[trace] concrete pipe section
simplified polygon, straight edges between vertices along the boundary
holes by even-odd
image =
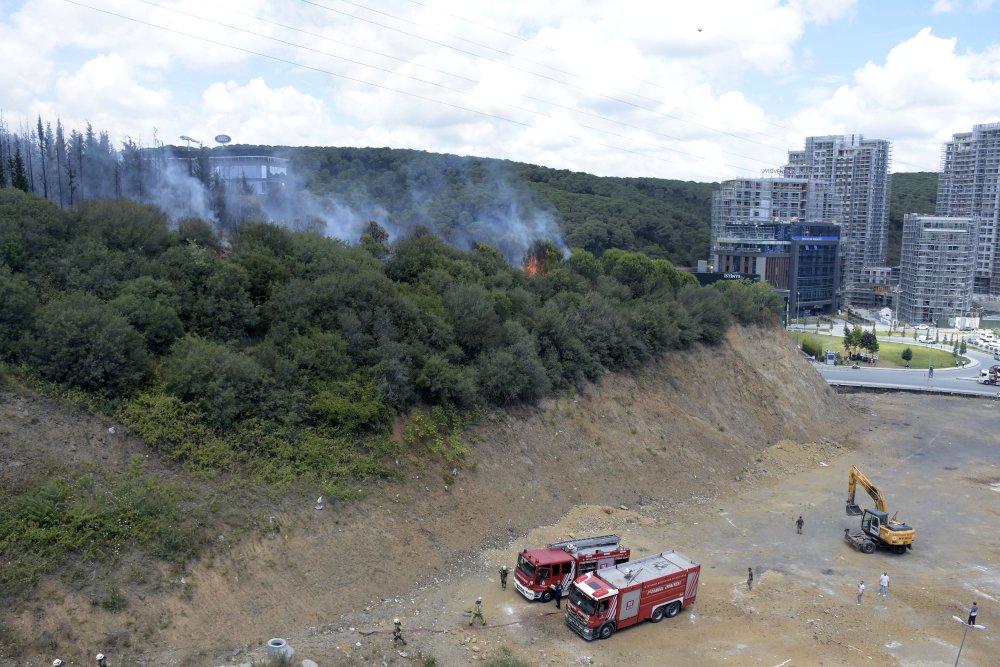
[[[290,664],[293,659],[294,651],[283,638],[271,638],[267,644],[267,651],[269,660],[280,659],[285,664]]]

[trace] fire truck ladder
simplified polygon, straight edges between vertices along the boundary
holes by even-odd
[[[572,539],[549,544],[550,548],[562,549],[571,553],[596,553],[600,551],[613,551],[619,548],[620,544],[620,537],[616,535],[606,535],[579,539]]]

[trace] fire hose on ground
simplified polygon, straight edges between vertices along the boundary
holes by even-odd
[[[529,617],[519,619],[503,623],[489,625],[469,626],[457,626],[450,628],[439,628],[407,627],[404,632],[411,633],[445,633],[457,630],[464,631],[478,631],[490,628],[496,628],[535,622],[551,615],[564,613],[560,611],[549,611]],[[393,629],[361,631],[357,633],[362,636],[367,636],[383,634],[390,635],[393,633]],[[467,610],[470,615],[471,610]]]

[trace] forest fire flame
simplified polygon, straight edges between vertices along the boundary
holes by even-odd
[[[535,241],[525,254],[522,264],[522,268],[529,278],[535,278],[539,276],[544,276],[546,272],[546,262],[549,258],[549,247],[547,243],[539,241]]]

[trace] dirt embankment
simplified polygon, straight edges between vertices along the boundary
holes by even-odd
[[[271,636],[323,636],[356,619],[377,623],[382,612],[405,616],[410,624],[419,614],[415,593],[449,580],[475,582],[494,574],[496,564],[535,540],[562,537],[544,530],[581,507],[580,531],[595,532],[624,525],[609,519],[612,513],[642,509],[665,517],[680,506],[701,503],[737,486],[751,485],[782,466],[795,466],[794,458],[768,456],[768,450],[786,443],[813,443],[794,455],[818,460],[853,442],[860,421],[846,402],[832,392],[780,332],[733,330],[723,346],[672,354],[634,374],[613,375],[581,392],[546,401],[541,407],[502,413],[477,428],[478,443],[471,457],[455,470],[441,463],[418,465],[412,456],[401,457],[401,479],[374,489],[362,502],[315,511],[310,501],[295,509],[269,505],[263,497],[254,511],[281,527],[280,533],[266,528],[240,541],[221,538],[215,554],[189,569],[182,583],[139,597],[128,589],[129,607],[116,615],[90,606],[86,597],[50,580],[41,586],[37,606],[0,613],[8,632],[23,642],[21,658],[9,664],[47,663],[55,653],[80,665],[101,647],[113,643],[114,664],[199,665],[250,661]],[[108,420],[66,410],[49,400],[6,393],[0,406],[0,470],[6,480],[72,465],[124,466],[131,452],[147,454],[142,444]],[[369,657],[360,648],[354,658],[331,641],[330,654],[311,656],[322,664],[364,664]],[[425,610],[421,625],[454,625],[465,600],[451,609]],[[386,660],[405,660],[390,652]]]

